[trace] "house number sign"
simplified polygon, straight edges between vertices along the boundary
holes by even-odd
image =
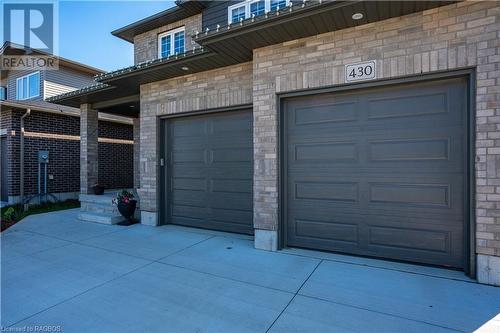
[[[367,62],[352,64],[345,65],[345,82],[352,82],[366,80],[376,79],[376,61],[367,61]]]

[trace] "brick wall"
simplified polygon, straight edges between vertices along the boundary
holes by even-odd
[[[37,194],[38,150],[48,150],[50,155],[50,162],[48,166],[48,173],[54,176],[54,180],[48,180],[48,191],[52,193],[71,192],[78,192],[80,188],[80,179],[79,175],[80,165],[80,143],[79,139],[80,121],[78,117],[34,111],[25,120],[25,195]],[[133,187],[133,165],[132,156],[133,144],[99,142],[99,149],[100,159],[104,161],[99,179],[109,188]],[[8,180],[9,196],[19,196],[19,184],[20,118],[25,111],[17,110],[1,112],[2,128],[8,128],[9,163]],[[113,122],[99,121],[99,136],[105,138],[132,140],[132,126]],[[115,171],[116,165],[123,166],[120,171]],[[11,130],[15,130],[15,135],[11,135]]]
[[[252,71],[251,62],[228,67],[152,83],[141,86],[140,143],[140,184],[141,210],[153,212],[151,224],[156,224],[156,211],[158,210],[157,195],[158,164],[159,146],[157,139],[159,124],[158,116],[169,114],[231,106],[236,105],[248,104],[252,102]],[[145,213],[142,217],[144,222]]]
[[[134,63],[137,64],[141,62],[152,60],[158,58],[158,35],[164,32],[184,26],[185,28],[185,50],[192,50],[194,43],[191,38],[197,31],[201,31],[202,27],[202,14],[198,14],[178,21],[138,35],[134,37]]]
[[[344,83],[344,64],[367,60],[376,60],[379,79],[467,67],[475,67],[477,73],[476,90],[476,211],[478,267],[490,267],[481,260],[492,260],[480,255],[500,256],[500,147],[500,8],[497,1],[479,2],[464,2],[370,24],[275,45],[255,50],[253,63],[254,93],[254,125],[257,129],[254,138],[255,161],[254,188],[255,203],[254,208],[255,227],[267,230],[276,230],[278,225],[278,187],[277,130],[278,122],[276,102],[276,93],[335,85]],[[500,278],[500,259],[496,265],[498,270],[496,279]],[[490,274],[482,271],[478,274]]]
[[[123,144],[103,142],[99,142],[98,147],[98,157],[99,161],[98,168],[98,182],[102,185],[109,189],[124,188],[133,188],[134,169],[133,162],[133,144]],[[133,141],[133,131],[131,125],[109,122],[99,121],[99,138],[107,138]]]

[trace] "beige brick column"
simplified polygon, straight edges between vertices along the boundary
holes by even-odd
[[[81,109],[80,126],[80,193],[85,194],[92,193],[92,188],[98,181],[98,111],[91,109],[90,104],[82,104],[80,108]]]
[[[155,226],[159,224],[158,211],[158,195],[159,163],[159,145],[157,137],[158,135],[158,119],[155,112],[156,109],[149,104],[141,100],[140,125],[140,138],[139,142],[140,148],[139,159],[139,179],[140,187],[137,191],[140,199],[141,219],[141,223],[147,225]],[[148,90],[146,85],[141,88],[141,95]]]
[[[140,119],[138,118],[134,118],[133,121],[133,139],[134,143],[133,152],[133,165],[134,179],[133,177],[134,185],[134,189],[136,189],[140,188]]]

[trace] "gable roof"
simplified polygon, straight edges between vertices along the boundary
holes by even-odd
[[[115,36],[132,43],[135,36],[137,35],[154,29],[186,18],[200,13],[205,6],[203,1],[187,0],[177,0],[175,6],[153,15],[145,18],[113,31],[111,33]]]
[[[0,49],[0,55],[21,55],[36,54],[46,56],[53,56],[57,58],[63,66],[72,68],[81,72],[87,73],[91,75],[96,75],[104,73],[105,71],[88,65],[65,58],[60,56],[56,56],[46,52],[28,47],[8,41],[6,41]]]

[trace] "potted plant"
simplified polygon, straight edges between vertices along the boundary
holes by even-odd
[[[134,201],[134,196],[132,192],[126,190],[122,190],[122,191],[118,193],[116,198],[114,199],[113,200],[113,204],[117,205],[117,207],[121,215],[130,221],[135,212],[136,208],[137,201],[135,199]]]
[[[92,187],[95,195],[103,195],[104,193],[104,186],[103,186],[99,184],[96,184]]]

